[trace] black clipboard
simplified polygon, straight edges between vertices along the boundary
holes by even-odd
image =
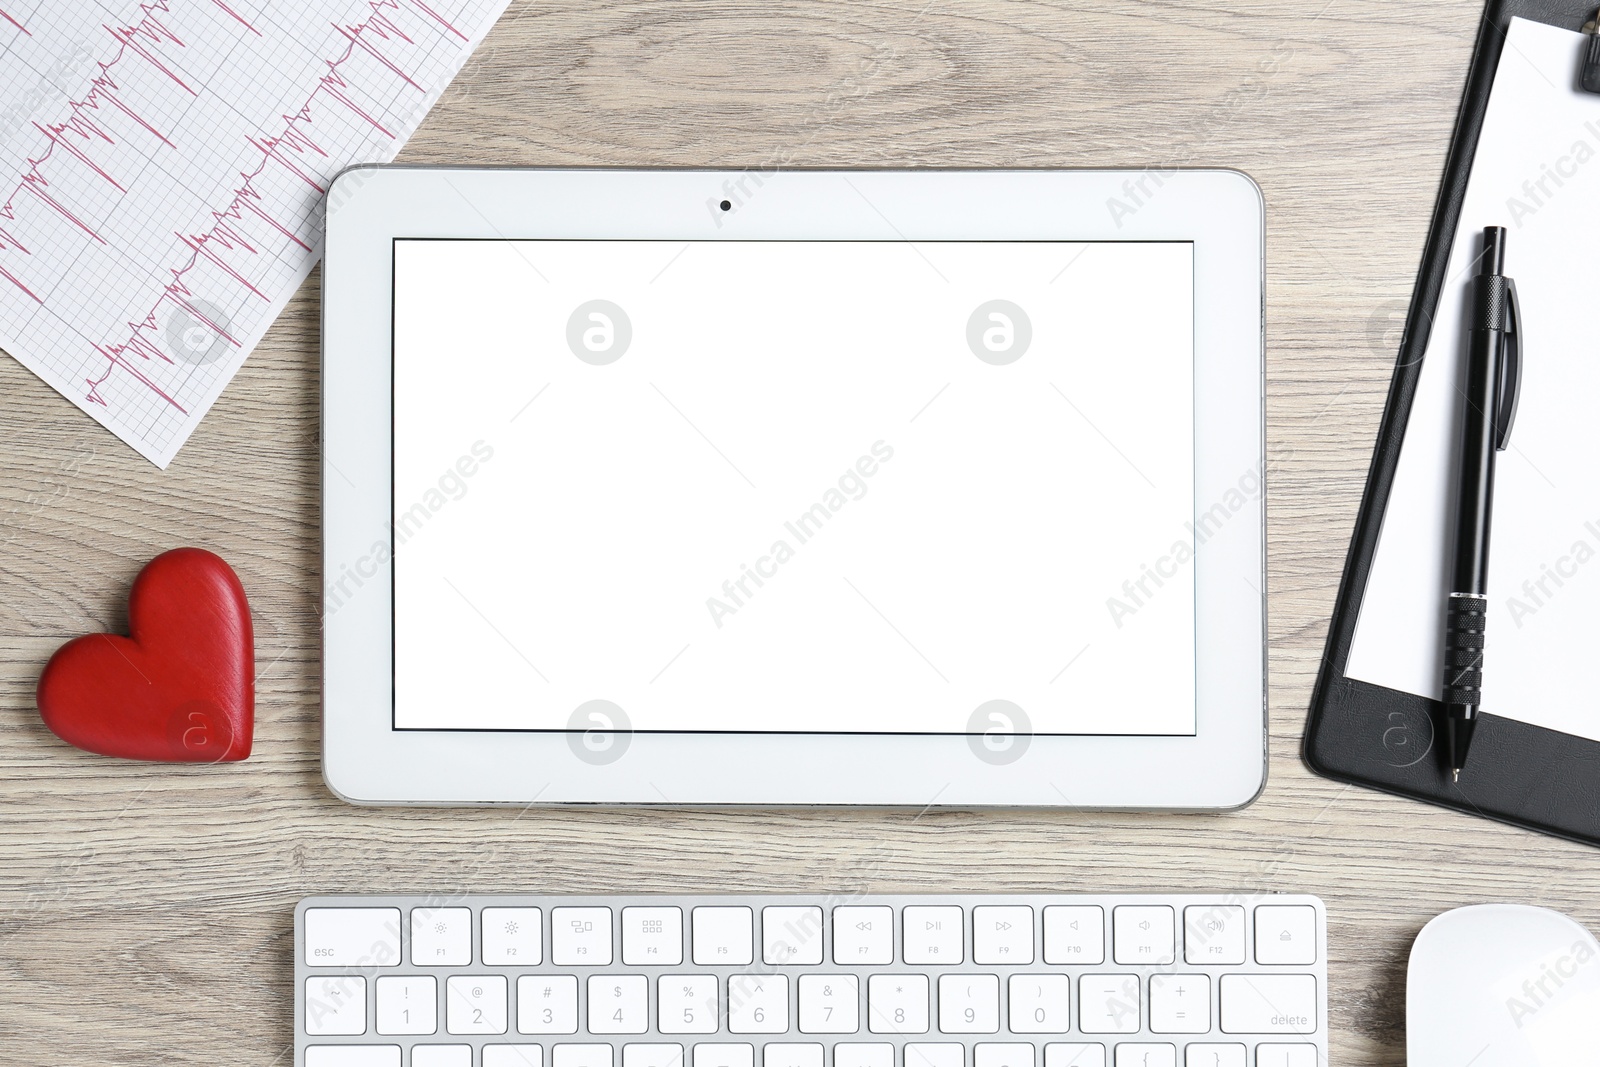
[[[1599,0],[1489,0],[1478,34],[1465,91],[1410,308],[1310,710],[1304,745],[1305,760],[1319,774],[1591,844],[1600,844],[1600,743],[1484,713],[1475,734],[1470,772],[1454,785],[1441,757],[1440,702],[1347,678],[1345,670],[1430,333],[1442,288],[1485,113],[1511,19],[1516,16],[1576,31],[1590,19]]]

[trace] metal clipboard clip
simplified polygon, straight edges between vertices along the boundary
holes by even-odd
[[[1586,37],[1579,75],[1579,85],[1585,91],[1592,93],[1600,93],[1600,10],[1584,25],[1581,31]]]

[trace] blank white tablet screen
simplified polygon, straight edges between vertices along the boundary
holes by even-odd
[[[1036,734],[1192,735],[1195,731],[1195,524],[1193,247],[1191,243],[743,242],[402,240],[395,242],[393,552],[396,729],[563,730],[590,724],[579,709],[603,700],[637,731],[969,733],[1005,720]],[[361,582],[356,573],[327,576],[336,609],[340,581]]]

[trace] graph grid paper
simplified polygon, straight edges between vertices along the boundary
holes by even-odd
[[[510,0],[153,0],[133,5],[87,0],[0,0],[0,347],[154,463],[166,467],[321,255],[324,195],[334,174],[354,163],[391,161]]]

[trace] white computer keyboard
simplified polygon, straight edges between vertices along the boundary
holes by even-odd
[[[1312,896],[1152,895],[514,897],[336,896],[303,900],[295,915],[295,1065],[305,1067],[1323,1067],[1327,1063],[1326,928],[1323,903]]]

